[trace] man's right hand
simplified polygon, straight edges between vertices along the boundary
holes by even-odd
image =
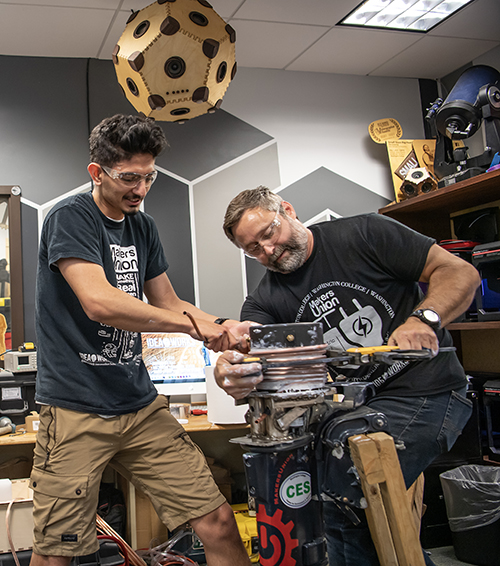
[[[245,356],[242,353],[233,350],[226,351],[218,358],[214,373],[217,384],[235,399],[241,399],[247,397],[249,393],[253,391],[256,385],[263,380],[262,366],[258,363],[241,364]]]
[[[198,339],[203,338],[204,345],[208,348],[216,352],[219,352],[239,347],[241,339],[241,337],[235,337],[228,328],[223,325],[216,324],[212,322],[198,318],[196,322],[201,336],[198,335],[197,331],[193,328],[189,333],[193,338]]]
[[[230,320],[225,321],[223,325],[230,330],[234,337],[239,340],[239,344],[234,348],[244,353],[248,353],[250,349],[250,328],[254,326],[260,326],[260,324],[255,322],[249,321],[245,321],[241,322],[229,319]]]

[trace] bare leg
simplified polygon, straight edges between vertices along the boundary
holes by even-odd
[[[40,555],[33,553],[30,562],[30,566],[68,566],[71,561],[72,557],[62,556],[48,556]]]
[[[190,521],[197,535],[203,543],[207,562],[207,566],[250,566],[251,562],[240,537],[232,509],[228,503],[225,503],[214,511],[208,514]]]

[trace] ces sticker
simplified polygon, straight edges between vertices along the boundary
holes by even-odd
[[[301,508],[308,504],[311,499],[311,476],[308,472],[300,471],[292,474],[283,482],[280,488],[280,499],[285,505],[291,508]]]

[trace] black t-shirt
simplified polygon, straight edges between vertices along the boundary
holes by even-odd
[[[36,401],[75,410],[110,415],[134,412],[150,404],[157,394],[142,361],[141,334],[122,330],[90,320],[83,310],[76,296],[55,265],[59,259],[72,257],[82,259],[102,266],[110,284],[141,300],[144,282],[165,272],[168,267],[153,218],[141,212],[120,222],[109,219],[97,207],[90,192],[67,198],[52,209],[45,220],[40,243],[36,295],[36,324],[38,359],[38,368],[36,386]]]
[[[242,308],[241,319],[267,324],[294,322],[322,322],[325,340],[333,349],[342,350],[352,347],[376,346],[384,344],[395,329],[406,320],[423,296],[418,282],[433,240],[387,217],[376,214],[367,214],[324,222],[310,227],[314,237],[314,248],[306,263],[292,274],[283,274],[267,271],[255,292],[248,296]],[[369,365],[353,368],[342,368],[342,373],[353,380],[371,381],[379,391],[393,395],[421,395],[439,393],[463,386],[465,382],[464,371],[454,353],[443,353],[428,361],[417,362],[399,362],[393,365]],[[441,347],[453,345],[448,331],[442,329],[438,334]]]

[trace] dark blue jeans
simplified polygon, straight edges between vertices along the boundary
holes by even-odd
[[[407,489],[426,468],[442,453],[450,450],[472,413],[472,402],[465,397],[466,389],[462,390],[424,397],[376,397],[367,403],[371,407],[385,414],[388,418],[391,434],[397,444],[404,443],[404,449],[397,451]],[[366,521],[366,517],[363,511],[355,510],[362,523],[355,527],[350,519],[331,502],[325,502],[323,508],[330,566],[379,566],[379,562]],[[424,552],[425,562],[429,566],[434,564]]]

